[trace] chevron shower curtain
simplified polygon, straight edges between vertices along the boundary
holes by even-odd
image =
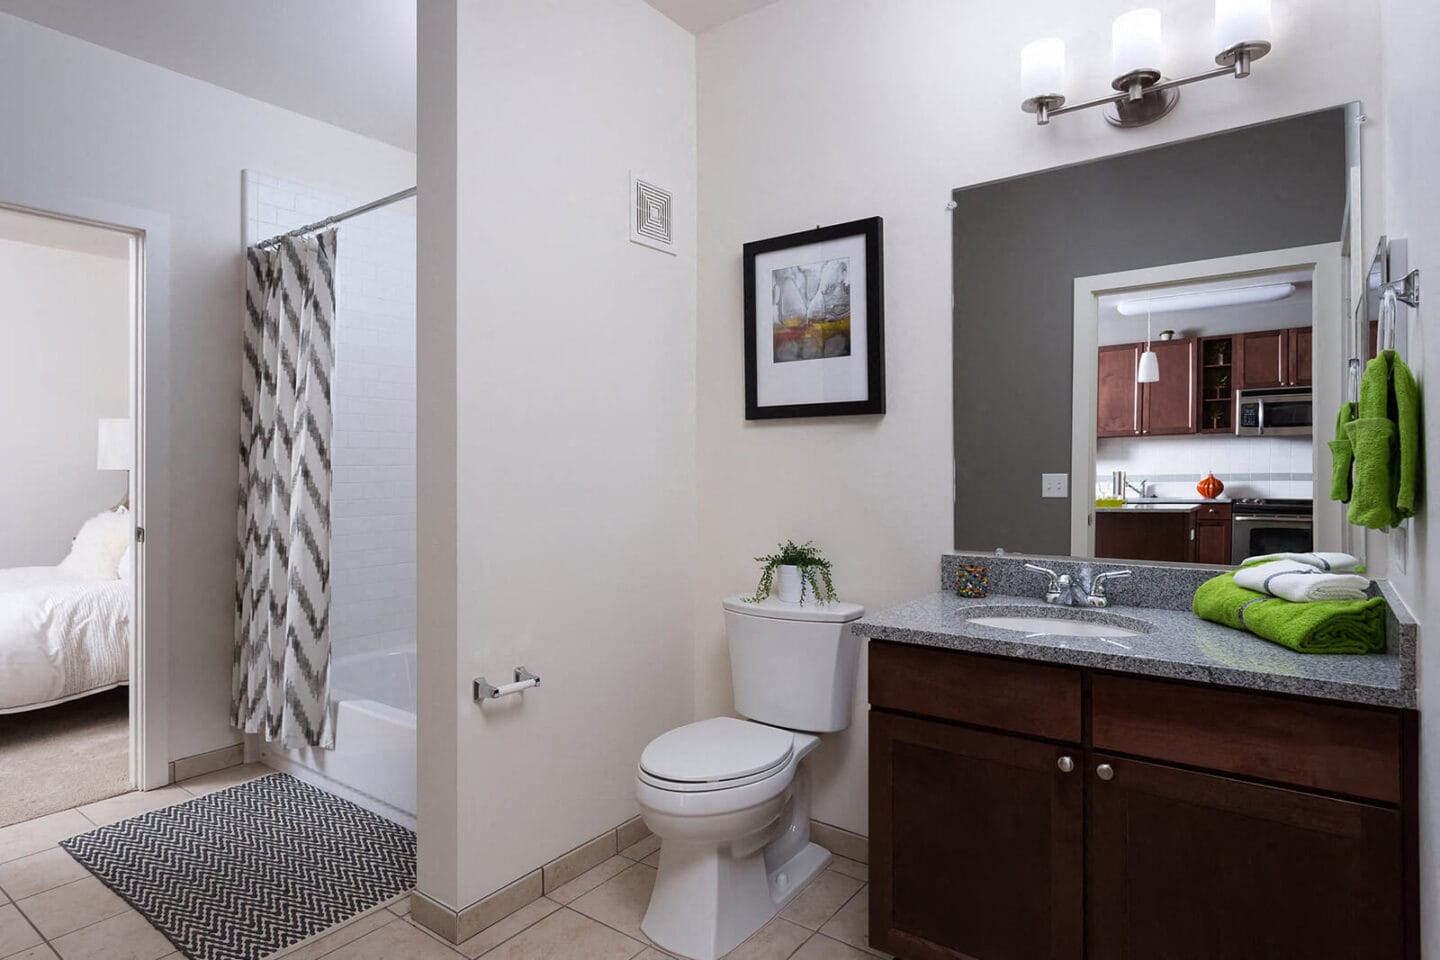
[[[334,747],[329,705],[330,611],[331,386],[334,364],[336,230],[311,237],[286,238],[277,247],[248,249],[241,417],[235,641],[232,687],[232,723],[247,733],[259,733],[287,748],[310,746]]]

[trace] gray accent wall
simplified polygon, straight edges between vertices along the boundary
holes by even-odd
[[[1063,555],[1069,553],[1069,500],[1041,498],[1041,473],[1071,471],[1073,280],[1080,277],[1340,240],[1346,202],[1346,135],[1344,106],[1325,111],[1013,179],[956,189],[953,215],[955,548]],[[1071,478],[1071,495],[1090,496],[1094,478]],[[1056,122],[1101,122],[1095,117],[1066,118]]]

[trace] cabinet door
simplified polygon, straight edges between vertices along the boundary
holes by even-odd
[[[1196,433],[1195,410],[1197,402],[1195,340],[1152,341],[1151,348],[1156,353],[1159,369],[1159,381],[1143,385],[1143,417],[1142,432],[1147,435],[1166,435]]]
[[[1397,958],[1404,956],[1401,818],[1396,810],[1159,765],[1096,755],[1089,766],[1090,814],[1087,841],[1091,869],[1087,911],[1088,956],[1097,960],[1231,960]],[[1110,766],[1114,778],[1106,781],[1097,774],[1100,763]]]
[[[1080,751],[1051,744],[870,710],[871,945],[877,949],[915,960],[1079,960],[1083,951],[1083,789]],[[1061,757],[1072,758],[1072,772],[1061,770]]]
[[[1289,339],[1289,383],[1295,386],[1309,386],[1312,382],[1312,356],[1313,334],[1312,328],[1304,327],[1291,329]]]
[[[1198,521],[1196,527],[1196,562],[1212,564],[1230,564],[1231,539],[1229,521],[1222,522],[1214,521]]]
[[[1099,348],[1098,384],[1097,437],[1133,436],[1140,432],[1140,390],[1136,378],[1140,347],[1134,344],[1103,347]]]
[[[1287,377],[1288,353],[1287,330],[1276,330],[1242,334],[1237,337],[1236,364],[1234,375],[1236,389],[1251,389],[1277,387],[1283,386]]]
[[[1117,560],[1144,560],[1179,563],[1195,561],[1193,512],[1136,510],[1110,510],[1095,512],[1095,557]]]

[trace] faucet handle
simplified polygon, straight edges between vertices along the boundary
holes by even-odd
[[[1118,569],[1120,570],[1105,571],[1095,575],[1092,580],[1090,593],[1090,597],[1095,600],[1103,600],[1106,596],[1105,585],[1107,581],[1129,578],[1133,576],[1133,571],[1129,569]]]
[[[1023,567],[1029,571],[1041,574],[1047,577],[1050,585],[1054,585],[1058,584],[1059,580],[1057,573],[1053,570],[1042,567],[1032,563],[1026,562]]]

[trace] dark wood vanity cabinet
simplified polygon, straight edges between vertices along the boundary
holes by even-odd
[[[1415,806],[1415,714],[873,641],[870,646],[871,945],[905,960],[1282,960],[1352,960],[1359,957],[1410,960],[1419,956]]]
[[[1402,958],[1403,948],[1401,817],[1395,809],[1099,753],[1090,757],[1093,768],[1107,767],[1111,780],[1092,783],[1086,832],[1090,889],[1104,892],[1090,899],[1087,926],[1088,956],[1097,958],[1165,958],[1169,960],[1213,960],[1217,958]]]

